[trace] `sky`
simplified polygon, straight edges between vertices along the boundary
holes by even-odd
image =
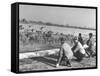
[[[25,18],[27,20],[37,21],[50,22],[52,23],[65,25],[68,24],[71,26],[75,26],[84,27],[96,28],[96,10],[94,9],[78,8],[76,8],[70,7],[72,8],[66,7],[58,7],[44,6],[28,5],[20,5],[19,8],[19,18],[21,19]]]

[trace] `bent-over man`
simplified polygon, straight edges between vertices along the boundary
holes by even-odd
[[[56,67],[60,67],[59,66],[63,59],[64,58],[67,66],[70,67],[71,67],[70,59],[71,60],[73,56],[73,53],[71,49],[70,45],[65,42],[64,38],[59,39],[61,40],[61,47],[59,53],[59,57],[57,61]]]

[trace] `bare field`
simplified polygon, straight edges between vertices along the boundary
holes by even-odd
[[[89,32],[90,34],[91,30],[87,30],[71,28],[65,28],[57,27],[45,26],[45,27],[41,25],[25,25],[21,24],[21,28],[23,28],[18,32],[20,32],[19,41],[19,53],[35,52],[39,51],[43,50],[42,51],[46,50],[59,48],[61,44],[60,43],[60,39],[61,37],[65,38],[67,43],[72,47],[73,45],[73,38],[79,34],[77,33],[82,33],[83,38],[84,42],[86,42],[88,38],[88,34]],[[63,62],[62,62],[60,67],[58,68],[55,67],[58,57],[57,55],[49,55],[47,56],[39,57],[35,57],[20,59],[19,62],[19,70],[22,71],[29,71],[44,70],[61,69],[66,69],[77,68],[81,68],[96,67],[96,59],[95,57],[87,58],[86,57],[80,62],[75,60],[77,59],[73,58],[71,61],[72,67],[63,66]],[[94,31],[91,31],[94,33],[95,33],[95,29]],[[42,31],[41,29],[42,26]],[[94,36],[95,38],[95,35]]]
[[[83,68],[96,67],[96,59],[95,57],[91,58],[93,57],[89,58],[85,58],[80,62],[76,61],[76,60],[74,57],[71,61],[72,67],[63,66],[63,62],[62,62],[60,67],[57,68],[55,67],[56,63],[58,57],[54,55],[49,55],[51,56],[40,57],[28,58],[19,60],[19,67],[20,71],[28,71],[41,70],[45,70],[60,69],[64,69],[79,68]]]

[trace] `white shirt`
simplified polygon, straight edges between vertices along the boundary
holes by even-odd
[[[79,41],[75,50],[75,52],[80,51],[80,53],[85,54],[86,54],[86,53],[84,48],[80,42]]]
[[[62,50],[64,50],[65,55],[69,58],[67,59],[72,59],[73,55],[73,53],[69,44],[67,43],[65,43],[61,46]]]

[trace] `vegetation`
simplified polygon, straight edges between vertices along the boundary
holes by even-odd
[[[20,19],[20,22],[27,23],[27,24],[30,23],[43,24],[43,25],[52,26],[62,27],[73,28],[83,29],[92,30],[97,30],[95,28],[85,27],[74,26],[68,25],[70,24],[62,25],[56,24],[49,22],[37,21],[27,21],[26,19],[22,19],[21,21]]]

